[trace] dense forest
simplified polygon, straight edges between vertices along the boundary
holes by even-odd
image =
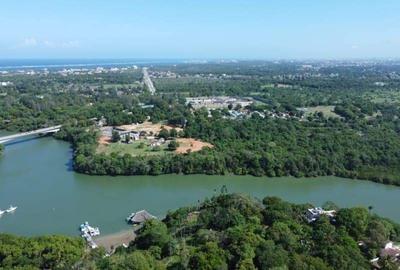
[[[335,218],[322,217],[310,224],[305,217],[306,209],[312,206],[308,204],[292,204],[275,197],[267,197],[262,200],[253,199],[243,195],[226,193],[226,189],[221,188],[221,194],[196,205],[181,208],[168,213],[162,221],[150,220],[139,229],[136,239],[126,248],[119,247],[114,254],[107,257],[101,248],[90,251],[85,249],[83,243],[80,239],[56,236],[26,238],[2,234],[0,238],[0,268],[39,269],[194,269],[316,269],[373,269],[370,260],[380,255],[381,249],[387,241],[400,241],[400,226],[386,219],[381,218],[364,208],[339,208],[329,201],[325,206],[337,210]],[[382,269],[399,269],[389,257],[383,257],[377,262]]]

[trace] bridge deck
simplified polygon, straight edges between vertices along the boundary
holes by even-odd
[[[57,126],[49,127],[27,132],[20,133],[6,136],[0,137],[0,143],[2,143],[20,138],[33,135],[50,133],[59,131],[62,126],[63,125],[59,125]]]

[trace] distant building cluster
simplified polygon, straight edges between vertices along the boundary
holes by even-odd
[[[47,75],[51,73],[58,74],[63,76],[74,75],[90,75],[94,74],[115,73],[120,73],[125,72],[131,70],[137,70],[139,67],[135,65],[127,67],[104,67],[100,66],[93,68],[66,68],[49,70],[48,68],[38,69],[20,69],[11,71],[0,71],[0,75],[18,74],[31,75]]]
[[[238,106],[243,107],[243,108],[250,105],[254,102],[251,98],[239,98],[224,96],[220,96],[216,97],[194,97],[186,98],[186,103],[187,105],[191,105],[193,109],[199,109],[204,107],[208,109],[218,109],[227,108],[231,107],[234,108]]]
[[[96,69],[81,68],[77,68],[63,69],[55,72],[63,76],[74,75],[91,75],[95,74],[114,73],[120,73],[128,71],[131,68],[127,67],[123,67],[121,68],[115,67],[109,68],[99,67],[94,68]],[[130,67],[135,70],[139,68],[136,66]]]
[[[149,71],[149,76],[153,78],[178,78],[182,77],[180,75],[170,71]]]

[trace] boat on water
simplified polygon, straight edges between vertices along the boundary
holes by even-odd
[[[100,235],[100,231],[98,227],[94,227],[90,226],[88,222],[86,220],[86,222],[80,225],[80,229],[82,237],[83,237],[87,239],[91,239],[91,237]]]
[[[126,219],[127,222],[129,223],[133,217],[134,217],[136,213],[134,212],[130,214]]]
[[[17,208],[18,207],[14,206],[11,205],[8,209],[4,210],[7,212],[5,213],[10,213],[14,212]]]
[[[80,225],[80,229],[81,235],[87,242],[89,246],[93,249],[98,247],[92,237],[100,235],[100,231],[98,227],[91,227],[87,221]]]

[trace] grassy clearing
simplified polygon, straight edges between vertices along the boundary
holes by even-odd
[[[313,114],[317,112],[322,112],[325,117],[330,118],[328,117],[336,118],[340,118],[340,116],[335,113],[334,114],[334,110],[335,106],[318,106],[314,107],[307,107],[305,113],[305,115],[306,117]]]
[[[153,151],[153,147],[149,146],[149,141],[145,140],[139,140],[129,144],[119,142],[117,143],[104,144],[100,144],[97,149],[97,153],[103,153],[107,155],[114,153],[118,155],[123,155],[128,154],[134,156],[142,156],[161,155],[174,153],[167,149],[168,143],[163,144],[159,147],[159,151]]]
[[[400,103],[400,93],[397,89],[395,90],[386,90],[370,92],[365,94],[364,97],[368,99],[372,102],[376,103],[395,104],[396,104]]]

